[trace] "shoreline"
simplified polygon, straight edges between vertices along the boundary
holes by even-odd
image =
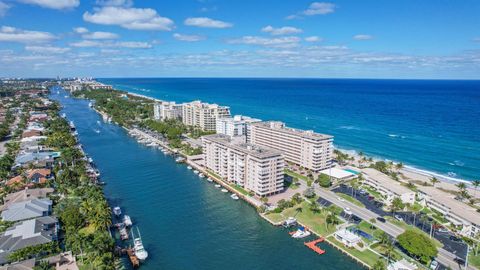
[[[449,184],[465,183],[471,187],[472,180],[463,179],[449,176],[441,173],[418,167],[415,165],[403,163],[402,161],[395,161],[396,163],[401,162],[404,164],[403,170],[410,172],[410,173],[422,175],[430,178],[435,177],[442,182]],[[118,90],[126,92],[129,95],[137,97],[142,98],[156,102],[161,102],[166,100],[163,100],[141,94],[134,93],[129,91],[118,89]],[[334,145],[334,148],[342,152],[353,156],[357,159],[359,157],[358,150],[345,149]],[[385,158],[366,155],[366,157],[371,157],[375,161],[384,161],[386,162],[391,160]]]

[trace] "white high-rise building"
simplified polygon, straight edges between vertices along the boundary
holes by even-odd
[[[284,187],[283,185],[284,179],[284,158],[281,152],[270,148],[244,143],[236,143],[232,141],[231,137],[221,134],[202,136],[205,167],[209,169],[227,181],[238,185],[249,191],[253,191],[258,196],[268,196],[282,191]]]
[[[286,127],[283,122],[270,121],[266,122],[251,123],[251,134],[248,142],[257,145],[269,147],[281,151],[284,155],[286,160],[293,163],[311,170],[315,172],[331,167],[333,154],[333,136],[316,133],[312,131],[305,131]]]
[[[156,120],[177,119],[181,119],[182,117],[182,106],[181,104],[177,104],[174,102],[170,102],[162,101],[162,102],[154,104],[154,119]]]
[[[246,116],[238,115],[233,116],[235,117],[230,117],[217,119],[216,126],[216,134],[224,134],[233,137],[241,136],[244,137],[242,142],[246,142],[249,131],[249,124],[262,121],[259,119],[257,119]]]
[[[221,106],[217,104],[202,103],[201,101],[195,101],[191,102],[182,104],[182,120],[185,125],[198,127],[206,131],[216,131],[216,121],[221,118],[230,117],[230,108],[226,106]]]

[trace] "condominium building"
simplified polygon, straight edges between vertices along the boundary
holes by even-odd
[[[330,167],[332,162],[333,148],[333,137],[329,135],[321,134],[310,131],[300,130],[286,127],[284,123],[275,121],[253,123],[250,125],[250,131],[249,142],[256,145],[264,146],[279,150],[284,154],[286,160],[288,161],[316,172]]]
[[[383,195],[384,199],[384,203],[389,207],[393,201],[397,197],[401,199],[404,204],[414,205],[416,197],[416,192],[404,186],[399,182],[392,179],[388,176],[383,173],[371,168],[366,168],[361,171],[366,175],[363,183],[373,188]]]
[[[454,195],[446,193],[434,187],[428,186],[418,186],[418,198],[422,204],[427,206],[444,216],[451,224],[458,228],[460,234],[469,237],[475,237],[480,234],[480,215],[476,209],[456,199]]]
[[[216,131],[216,121],[221,118],[230,117],[230,108],[226,106],[221,106],[217,104],[202,103],[201,101],[192,101],[194,102],[186,103],[182,104],[182,120],[185,125],[198,127],[206,131]]]
[[[237,137],[239,136],[244,137],[244,142],[247,141],[250,134],[250,124],[262,121],[262,120],[240,115],[236,115],[232,117],[222,118],[218,119],[216,123],[216,134],[223,134],[227,135],[231,137]]]
[[[182,105],[180,104],[176,104],[175,102],[171,102],[161,101],[163,102],[155,103],[154,106],[154,119],[157,120],[176,119],[181,119],[182,117]]]
[[[227,181],[238,185],[249,191],[253,191],[258,196],[268,196],[282,191],[284,178],[284,158],[281,152],[270,148],[244,143],[237,143],[233,142],[231,137],[221,134],[202,136],[205,167],[212,171]]]

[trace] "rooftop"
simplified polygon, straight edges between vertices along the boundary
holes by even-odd
[[[228,135],[218,134],[214,134],[201,137],[204,139],[212,141],[241,152],[258,158],[265,158],[276,157],[283,154],[279,151],[271,148],[260,146],[255,145],[247,143],[235,143]]]
[[[314,140],[320,140],[331,139],[334,137],[330,135],[317,133],[311,130],[306,130],[296,129],[288,127],[285,126],[285,123],[278,121],[265,121],[263,122],[259,122],[251,124],[254,126],[258,126],[270,129],[279,130],[296,136],[300,136],[303,138]]]
[[[52,188],[42,188],[30,189],[26,188],[26,189],[6,195],[4,199],[4,204],[1,208],[0,206],[0,211],[7,208],[11,204],[24,201],[41,198],[46,198],[48,194],[53,192],[55,190]]]
[[[455,199],[454,195],[444,192],[434,187],[428,186],[418,186],[418,190],[427,195],[436,202],[448,207],[451,213],[467,221],[480,226],[480,213],[476,212],[476,210],[468,205]]]
[[[369,178],[376,181],[380,185],[384,188],[396,194],[397,195],[403,195],[401,194],[415,192],[400,184],[401,183],[392,179],[388,176],[387,175],[372,168],[365,168],[361,170],[361,171],[366,174]]]
[[[325,174],[334,178],[339,179],[343,179],[353,177],[356,175],[352,173],[345,170],[334,167],[332,168],[331,168],[320,171],[320,173]]]
[[[32,199],[29,200],[13,203],[6,207],[1,214],[2,220],[7,221],[18,221],[43,216],[51,211],[52,201],[48,199]]]

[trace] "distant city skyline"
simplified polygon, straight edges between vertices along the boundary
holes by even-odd
[[[189,0],[165,1],[99,0],[0,0],[0,77],[60,77],[77,76],[110,77],[271,77],[441,79],[480,79],[480,2],[472,0],[460,1],[445,0],[365,1],[344,0],[332,1],[263,1]]]

